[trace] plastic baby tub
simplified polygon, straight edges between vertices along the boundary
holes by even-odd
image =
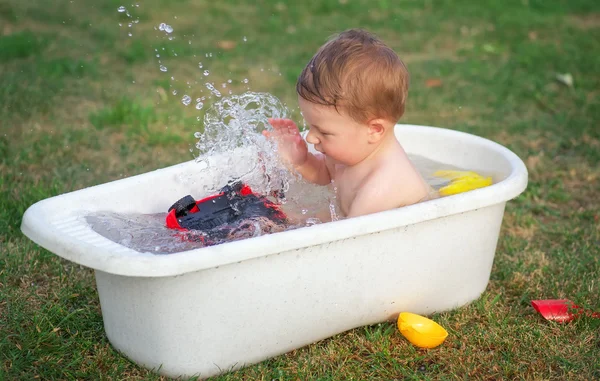
[[[167,255],[138,252],[118,244],[96,233],[86,221],[85,214],[100,211],[151,213],[165,212],[171,203],[187,193],[201,196],[202,185],[223,185],[225,178],[214,165],[202,170],[202,165],[192,161],[46,199],[34,204],[24,213],[21,229],[29,238],[63,258],[94,269],[106,334],[113,346],[134,362],[168,376],[210,376],[258,362],[353,328],[396,318],[403,311],[424,314],[456,308],[477,299],[488,284],[506,202],[520,194],[527,186],[527,170],[522,161],[510,150],[487,139],[451,130],[424,126],[396,125],[396,135],[408,152],[451,165],[500,175],[491,186],[384,212]],[[231,153],[244,172],[252,162],[245,151]],[[224,157],[210,157],[210,161],[217,163]]]

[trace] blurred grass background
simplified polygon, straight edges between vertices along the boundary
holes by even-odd
[[[251,91],[270,92],[287,104],[296,120],[299,116],[294,88],[296,77],[318,47],[331,35],[350,27],[362,27],[376,33],[404,58],[412,77],[407,113],[401,122],[444,127],[473,133],[502,143],[523,158],[531,174],[527,192],[508,204],[490,284],[482,297],[471,305],[434,317],[451,332],[447,342],[435,350],[417,350],[401,337],[392,322],[359,328],[214,380],[518,379],[600,380],[600,322],[589,317],[564,325],[546,322],[530,308],[530,299],[569,298],[586,307],[600,311],[600,164],[600,2],[593,0],[489,0],[478,2],[462,0],[323,0],[300,3],[288,1],[258,0],[254,2],[189,0],[124,2],[116,0],[58,0],[53,2],[0,0],[0,380],[56,379],[165,379],[126,360],[112,348],[105,337],[92,271],[60,259],[26,239],[18,230],[24,210],[38,200],[192,159],[195,131],[201,131],[203,113],[215,100],[205,86],[209,82],[224,94]],[[182,95],[205,99],[203,110],[181,104]],[[158,29],[161,22],[174,28],[170,34]]]

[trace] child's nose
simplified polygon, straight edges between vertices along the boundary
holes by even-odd
[[[309,143],[314,145],[319,143],[319,141],[317,137],[315,135],[312,129],[309,129],[308,133],[306,136],[306,141]]]

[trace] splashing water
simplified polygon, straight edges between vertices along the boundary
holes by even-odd
[[[206,83],[205,85],[207,89],[211,91],[211,93],[215,95],[217,97],[221,97],[222,95],[219,90],[216,89],[213,84],[209,83]]]
[[[255,150],[257,154],[257,164],[253,170],[263,180],[258,183],[251,184],[255,191],[262,194],[268,194],[274,191],[287,191],[290,183],[293,179],[293,175],[287,171],[278,156],[275,145],[261,134],[263,130],[273,130],[267,118],[288,118],[288,110],[277,98],[267,93],[247,92],[240,95],[233,95],[222,99],[214,104],[206,113],[204,119],[204,133],[197,132],[195,136],[199,139],[196,146],[200,154],[197,161],[203,161],[203,157],[208,157],[221,153],[228,153],[239,147],[244,147]],[[216,95],[217,90],[211,85],[207,83],[207,87]]]

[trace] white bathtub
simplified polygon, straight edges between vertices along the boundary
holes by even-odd
[[[219,174],[213,170],[199,172],[200,165],[192,161],[39,201],[26,211],[20,228],[29,238],[63,258],[94,269],[106,334],[113,346],[134,362],[168,376],[210,376],[264,360],[353,328],[395,318],[402,310],[423,314],[452,309],[473,301],[487,288],[506,202],[520,194],[527,186],[527,171],[522,161],[511,151],[489,140],[456,131],[423,126],[397,125],[396,134],[408,152],[460,167],[501,174],[504,179],[488,187],[385,212],[168,255],[141,253],[115,243],[93,231],[83,217],[87,212],[102,211],[162,213],[177,199],[188,193],[197,197],[200,184],[213,182]]]

